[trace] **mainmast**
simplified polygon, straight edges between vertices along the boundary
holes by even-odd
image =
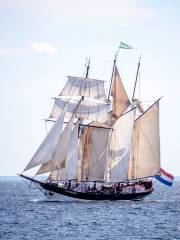
[[[116,50],[115,56],[113,62],[113,67],[111,77],[110,86],[108,96],[108,101],[109,101],[111,93],[111,90],[113,78],[114,74],[115,68],[116,63],[118,54],[119,53],[120,45],[117,51]]]
[[[135,82],[133,92],[132,101],[136,100],[134,99],[135,95],[135,93],[137,82],[138,79],[140,66],[141,57],[140,55],[137,69]]]
[[[116,63],[120,48],[127,49],[132,49],[132,47],[122,42],[120,42],[120,44],[117,51],[116,51],[113,63],[113,67],[112,72],[110,85],[108,97],[108,102],[110,97],[111,91],[113,78],[115,70]]]

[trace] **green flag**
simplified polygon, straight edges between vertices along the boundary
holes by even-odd
[[[119,48],[126,49],[132,49],[134,48],[122,42],[120,42]]]

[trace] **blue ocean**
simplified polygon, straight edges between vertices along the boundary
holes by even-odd
[[[172,187],[167,187],[155,181],[155,192],[142,201],[107,201],[103,202],[89,201],[79,201],[75,200],[69,201],[63,199],[57,202],[50,202],[46,200],[42,192],[29,185],[25,184],[20,178],[8,178],[0,177],[0,239],[5,240],[37,240],[41,239],[46,240],[56,239],[71,240],[82,240],[86,239],[93,240],[116,240],[120,239],[124,240],[163,239],[163,240],[180,239],[180,180],[176,179]]]

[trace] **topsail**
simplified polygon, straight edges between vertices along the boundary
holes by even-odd
[[[106,102],[102,102],[97,100],[86,97],[84,99],[79,105],[78,109],[77,109],[75,114],[76,118],[81,118],[81,119],[93,121],[102,123],[106,121],[107,121],[107,114],[110,110],[110,104]],[[70,99],[66,97],[67,98],[65,98],[60,97],[55,99],[55,101],[53,109],[51,113],[50,118],[57,118],[63,110],[67,103],[68,103],[67,111],[66,112],[65,116],[66,118],[70,118],[74,112],[76,108],[79,101],[80,101],[81,97],[72,98]]]
[[[113,99],[112,104],[112,112],[113,116],[117,118],[118,117],[130,106],[130,102],[128,97],[121,80],[117,67],[115,66],[114,76],[112,84],[111,94]]]
[[[60,93],[59,96],[82,96],[94,98],[100,100],[106,100],[106,97],[104,85],[104,81],[95,79],[84,78],[68,76],[68,79],[63,89]]]

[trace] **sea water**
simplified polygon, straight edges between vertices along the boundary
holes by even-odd
[[[22,180],[15,178],[0,178],[0,239],[7,240],[18,240],[22,239],[33,240],[49,240],[54,239],[73,240],[71,239],[80,240],[86,239],[93,240],[109,240],[120,239],[125,240],[142,239],[180,239],[180,180],[175,180],[173,187],[169,188],[159,183],[155,182],[155,191],[143,201],[102,201],[104,202],[90,201],[62,200],[54,202],[47,201],[41,191],[34,189],[33,185],[25,184]]]

